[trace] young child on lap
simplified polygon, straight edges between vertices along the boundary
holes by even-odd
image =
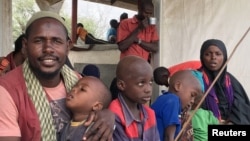
[[[60,138],[59,141],[78,141],[82,139],[83,135],[91,126],[91,124],[88,128],[83,125],[86,120],[88,117],[90,112],[101,110],[108,107],[111,101],[111,94],[109,90],[105,85],[100,79],[93,76],[83,76],[71,90],[67,95],[66,100],[66,106],[72,113],[72,118],[71,122],[67,124],[60,134]]]

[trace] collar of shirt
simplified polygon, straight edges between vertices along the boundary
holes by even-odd
[[[124,116],[126,123],[126,127],[127,127],[132,124],[133,121],[139,122],[143,122],[143,123],[148,119],[148,115],[145,109],[144,109],[142,104],[138,104],[139,108],[141,112],[141,119],[140,121],[135,118],[129,109],[125,101],[121,95],[121,93],[119,93],[118,98],[121,103],[122,108]]]

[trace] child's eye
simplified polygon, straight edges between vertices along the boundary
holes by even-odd
[[[151,86],[153,84],[153,80],[152,79],[149,83]]]
[[[192,98],[193,97],[196,97],[197,95],[197,93],[191,93]]]
[[[79,89],[82,91],[87,91],[82,87]]]
[[[137,86],[143,86],[143,83],[141,82],[137,84],[139,85]]]

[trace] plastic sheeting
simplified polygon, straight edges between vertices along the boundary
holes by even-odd
[[[160,39],[160,50],[156,56],[159,60],[159,65],[168,67],[177,63],[190,60],[199,60],[200,47],[205,40],[213,38],[222,40],[226,45],[228,52],[228,56],[230,56],[233,50],[242,38],[250,26],[250,0],[161,0],[160,3],[161,8],[159,25]],[[250,47],[250,34],[249,32],[239,45],[228,64],[227,70],[235,76],[241,83],[250,97],[250,85],[249,81],[250,75],[250,64],[249,60],[250,54],[249,55]]]

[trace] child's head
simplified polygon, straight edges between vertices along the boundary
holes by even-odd
[[[146,102],[150,101],[152,93],[153,74],[153,70],[149,63],[145,60],[140,57],[136,56],[126,56],[118,63],[116,72],[117,80],[117,86],[118,88],[121,92],[126,102],[145,104]]]
[[[120,22],[123,20],[128,18],[128,13],[125,13],[125,12],[121,14],[120,17]]]
[[[83,69],[81,75],[84,76],[94,76],[98,78],[100,78],[100,70],[97,65],[91,64],[87,64]]]
[[[225,44],[221,40],[215,39],[210,39],[208,40],[207,40],[203,43],[201,48],[200,51],[200,60],[202,64],[202,67],[209,71],[209,72],[217,74],[225,63],[226,63],[228,57],[227,56],[227,50]],[[223,70],[226,71],[226,70],[227,69]]]
[[[201,99],[202,99],[203,95],[201,92],[199,95],[198,93],[194,100],[194,102],[191,109],[194,110],[197,106]]]
[[[77,23],[77,27],[82,27],[83,28],[85,26],[81,23]]]
[[[165,85],[167,88],[169,85],[168,81],[170,73],[168,69],[165,67],[158,67],[155,69],[154,70],[153,74],[155,83],[159,85]]]
[[[169,91],[176,94],[176,95],[180,97],[181,102],[182,106],[182,110],[185,111],[190,110],[192,105],[193,105],[195,97],[199,94],[202,93],[202,86],[198,78],[196,77],[200,77],[200,73],[196,71],[190,70],[182,70],[172,74],[174,75],[170,78],[169,87]]]
[[[106,86],[100,79],[93,76],[85,76],[81,78],[71,90],[67,96],[66,99],[66,106],[71,110],[73,114],[76,113],[88,114],[91,111],[95,111],[100,110],[104,108],[108,108],[109,105],[111,101],[111,95],[108,88]]]
[[[118,25],[118,21],[115,19],[111,19],[110,22],[110,26],[113,28],[117,29]]]
[[[195,106],[196,108],[198,104],[201,100],[204,95],[205,89],[203,80],[202,75],[202,73],[197,71],[193,71],[195,72],[195,76],[199,82],[201,89],[201,93],[197,93],[199,94],[195,97],[194,102],[191,109],[194,110],[195,108]]]

